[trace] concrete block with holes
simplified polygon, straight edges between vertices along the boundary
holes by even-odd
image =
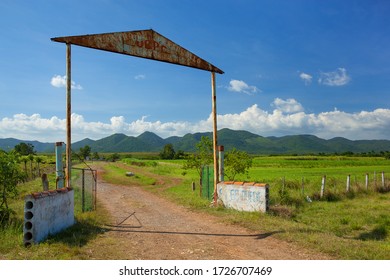
[[[23,240],[25,247],[45,240],[49,235],[53,235],[73,225],[75,220],[74,217],[74,191],[70,188],[64,188],[55,190],[34,193],[25,197],[24,215]]]

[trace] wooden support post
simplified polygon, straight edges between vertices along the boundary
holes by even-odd
[[[350,181],[351,175],[348,175],[347,178],[346,188],[346,192],[349,192],[350,190]]]
[[[217,206],[218,195],[217,190],[217,186],[219,177],[218,172],[218,157],[217,152],[218,154],[217,147],[217,122],[216,101],[216,91],[215,76],[215,72],[211,72],[212,94],[212,105],[213,127],[213,150],[214,172],[214,191],[213,202],[214,206]]]
[[[67,43],[66,46],[66,75],[67,79],[66,84],[66,187],[70,188],[71,186],[71,44]]]
[[[368,190],[369,180],[369,175],[370,174],[366,173],[365,180],[365,184],[366,190]]]

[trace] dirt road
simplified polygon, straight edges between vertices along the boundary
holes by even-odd
[[[307,251],[287,242],[278,240],[272,236],[274,232],[253,232],[238,226],[225,224],[219,218],[204,214],[196,213],[168,201],[144,190],[140,187],[118,186],[109,184],[100,180],[98,185],[99,203],[106,208],[109,213],[111,221],[102,237],[106,239],[105,246],[102,250],[106,252],[104,258],[116,259],[167,260],[196,260],[231,259],[236,260],[249,259],[325,259],[329,257],[320,254]]]

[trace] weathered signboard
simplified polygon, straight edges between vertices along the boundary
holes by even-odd
[[[230,208],[236,209],[236,210],[253,212],[255,211],[264,212],[268,212],[269,202],[269,185],[267,184],[237,182],[222,182],[217,184],[218,192],[218,197],[223,203],[225,207]]]
[[[58,42],[70,44],[117,53],[160,61],[186,66],[223,74],[224,72],[218,68],[160,34],[151,29],[149,30],[144,30],[124,32],[118,32],[88,35],[61,37],[52,38],[51,40]]]

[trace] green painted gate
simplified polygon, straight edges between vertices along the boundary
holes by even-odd
[[[201,180],[202,184],[202,197],[212,200],[213,199],[214,187],[214,171],[212,166],[203,166],[202,171],[202,176]]]

